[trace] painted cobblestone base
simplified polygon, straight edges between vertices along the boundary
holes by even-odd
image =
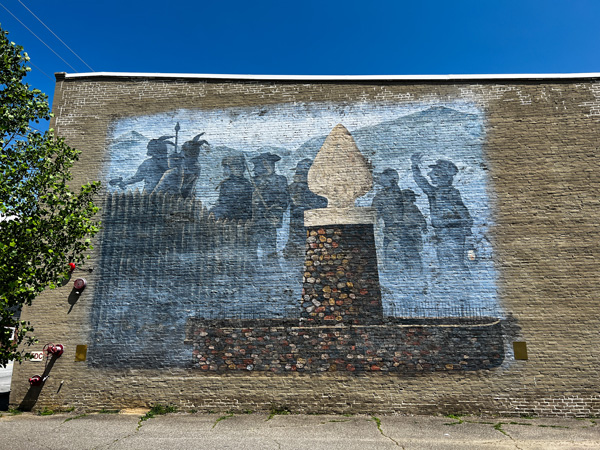
[[[302,320],[308,324],[332,324],[339,323],[356,325],[360,324],[381,323],[383,314],[376,259],[374,255],[375,245],[372,225],[339,225],[337,226],[311,227],[307,228],[307,244],[302,301]]]
[[[411,324],[389,321],[380,325],[354,326],[300,326],[275,320],[237,321],[208,321],[200,319],[189,319],[186,332],[186,343],[193,345],[193,367],[210,372],[246,371],[295,372],[332,372],[336,371],[355,372],[374,372],[379,371],[407,374],[436,371],[455,371],[488,369],[499,366],[504,358],[501,321],[481,318],[475,323],[461,323],[459,318],[452,323],[430,320],[428,324]]]

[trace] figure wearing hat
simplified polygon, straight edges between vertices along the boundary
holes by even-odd
[[[144,160],[137,170],[135,175],[125,181],[120,177],[109,181],[109,184],[118,186],[122,189],[129,185],[144,181],[144,192],[149,194],[154,192],[159,182],[165,173],[169,170],[168,155],[168,149],[167,145],[176,145],[168,140],[174,136],[161,136],[160,138],[150,140],[147,146],[147,154],[150,158]]]
[[[191,140],[186,142],[182,145],[182,151],[174,153],[170,158],[169,162],[170,168],[162,177],[156,190],[173,194],[178,194],[186,198],[190,197],[194,191],[195,185],[199,177],[201,169],[198,159],[201,147],[209,142],[205,140],[198,140],[204,133],[200,133]]]
[[[304,211],[312,209],[325,208],[327,205],[327,199],[312,192],[308,186],[308,172],[312,164],[311,159],[303,159],[296,165],[293,181],[289,186],[289,192],[291,201],[290,206],[290,214],[289,237],[284,252],[288,257],[303,256],[305,252],[306,238],[306,232],[304,226]]]
[[[439,263],[450,268],[466,269],[465,260],[466,255],[465,242],[466,237],[471,234],[471,229],[473,222],[468,210],[463,202],[459,191],[452,186],[454,176],[459,172],[455,164],[447,160],[437,160],[435,164],[428,166],[432,169],[428,173],[431,183],[422,175],[419,166],[422,161],[422,154],[413,154],[411,157],[413,178],[417,184],[425,193],[428,197],[430,208],[431,222],[434,229],[437,242],[436,250]]]
[[[277,254],[276,229],[281,228],[283,216],[289,204],[289,197],[287,180],[284,176],[275,174],[275,163],[281,159],[278,155],[266,152],[251,159],[254,175],[252,182],[254,189],[252,199],[255,247],[260,246],[270,257]]]
[[[375,181],[381,188],[374,197],[371,205],[376,209],[378,218],[382,219],[384,223],[383,236],[384,234],[384,254],[387,265],[395,260],[396,247],[401,246],[402,219],[404,211],[404,199],[400,187],[398,186],[399,178],[397,171],[388,167],[381,173],[375,175]]]
[[[210,210],[216,219],[243,220],[248,220],[252,218],[252,203],[253,189],[249,180],[243,176],[246,166],[244,155],[226,156],[222,161],[223,171],[226,178],[219,186],[219,196],[215,206]]]

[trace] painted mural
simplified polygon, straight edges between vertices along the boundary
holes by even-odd
[[[372,169],[374,188],[356,200],[356,207],[372,207],[376,212],[372,249],[360,258],[373,259],[382,322],[393,324],[387,333],[355,330],[318,340],[320,345],[346,355],[348,342],[369,342],[361,354],[365,355],[378,346],[407,339],[399,324],[469,321],[482,324],[497,323],[503,316],[498,300],[491,242],[488,236],[492,223],[486,162],[483,154],[485,114],[474,104],[458,102],[401,105],[374,103],[300,103],[215,110],[178,110],[161,114],[119,119],[111,125],[104,171],[107,200],[104,212],[100,281],[94,295],[91,364],[97,366],[144,367],[144,353],[164,351],[164,366],[199,366],[211,370],[229,369],[297,370],[311,366],[297,354],[278,364],[261,362],[261,358],[219,356],[223,361],[210,363],[203,346],[214,351],[221,339],[240,349],[239,336],[224,336],[222,329],[239,327],[239,335],[258,334],[250,343],[250,352],[266,339],[256,330],[281,329],[277,337],[266,337],[273,342],[309,339],[304,334],[292,334],[303,311],[316,311],[323,306],[309,302],[305,287],[311,275],[306,268],[312,241],[330,248],[364,235],[362,229],[335,227],[305,228],[304,211],[327,207],[327,200],[309,189],[308,172],[332,128],[343,123]],[[346,370],[403,367],[395,355],[375,366],[367,356],[362,365],[328,354],[328,358],[312,355],[321,362],[310,367],[320,371],[338,367]],[[356,288],[347,278],[336,279],[330,299],[334,308]],[[349,257],[331,250],[321,264],[330,264],[333,274]],[[113,356],[108,349],[113,341],[130,342],[132,355]],[[502,342],[496,342],[491,360],[502,361]],[[372,263],[347,263],[354,271]],[[501,340],[498,330],[490,334]]]

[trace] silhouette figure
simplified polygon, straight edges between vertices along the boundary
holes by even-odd
[[[456,269],[466,270],[465,257],[465,241],[467,236],[471,234],[471,229],[473,222],[468,210],[463,202],[459,191],[452,186],[454,176],[458,173],[458,168],[449,160],[437,160],[435,164],[428,166],[432,169],[428,173],[431,183],[422,175],[419,166],[422,161],[422,154],[414,154],[411,156],[413,179],[428,197],[430,207],[431,223],[435,233],[436,241],[436,252],[440,265]]]
[[[200,133],[191,140],[184,143],[181,152],[175,152],[169,159],[170,168],[162,177],[156,188],[159,191],[170,193],[176,195],[180,195],[186,198],[191,196],[194,192],[195,185],[201,172],[201,168],[198,162],[198,158],[201,147],[209,142],[198,139],[205,133]]]
[[[216,219],[244,220],[248,220],[252,218],[252,204],[253,188],[249,180],[243,176],[246,166],[245,157],[242,155],[224,157],[222,163],[225,179],[219,186],[219,196],[216,205],[210,210]]]
[[[144,192],[149,194],[154,192],[163,175],[169,170],[168,153],[168,149],[167,145],[176,145],[169,141],[173,136],[163,136],[157,139],[152,139],[147,146],[147,154],[150,158],[145,160],[138,168],[135,175],[128,179],[124,180],[120,177],[109,181],[109,184],[118,186],[122,189],[129,185],[144,181]]]
[[[289,192],[291,201],[290,206],[290,215],[289,236],[288,241],[284,250],[285,255],[289,257],[299,257],[303,255],[305,251],[306,239],[306,232],[304,226],[304,211],[312,209],[325,208],[327,205],[327,199],[312,192],[308,186],[308,172],[312,164],[311,159],[303,159],[296,165],[293,181],[289,186]]]
[[[278,155],[266,152],[252,158],[254,176],[252,182],[254,189],[252,199],[254,234],[254,244],[255,248],[261,247],[268,256],[275,256],[277,252],[276,229],[281,228],[283,216],[289,204],[289,196],[286,176],[275,174],[275,163],[281,159]]]
[[[415,203],[416,199],[416,194],[410,188],[402,191],[404,206],[403,217],[402,217],[400,254],[399,258],[404,264],[406,269],[412,272],[421,273],[423,268],[421,252],[423,248],[422,234],[427,231],[427,224],[425,218]]]
[[[383,219],[384,225],[383,233],[384,237],[384,255],[386,263],[390,263],[394,260],[397,249],[401,247],[402,232],[404,208],[404,198],[401,190],[398,185],[399,177],[396,170],[389,168],[384,170],[381,174],[376,174],[375,181],[381,188],[373,198],[372,205],[377,211],[378,218]]]

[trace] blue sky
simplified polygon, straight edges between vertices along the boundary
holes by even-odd
[[[29,82],[52,96],[55,72],[86,72],[91,71],[26,10],[26,5],[95,71],[185,73],[368,75],[373,74],[456,74],[600,72],[600,2],[596,0],[444,1],[323,1],[305,0],[300,2],[265,1],[243,2],[235,0],[226,2],[200,1],[175,2],[106,0],[99,2],[65,0],[59,3],[35,0],[0,0],[0,4],[7,8],[64,59],[65,63],[21,25],[13,16],[0,6],[0,23],[12,40],[25,47],[36,66],[28,78]]]

